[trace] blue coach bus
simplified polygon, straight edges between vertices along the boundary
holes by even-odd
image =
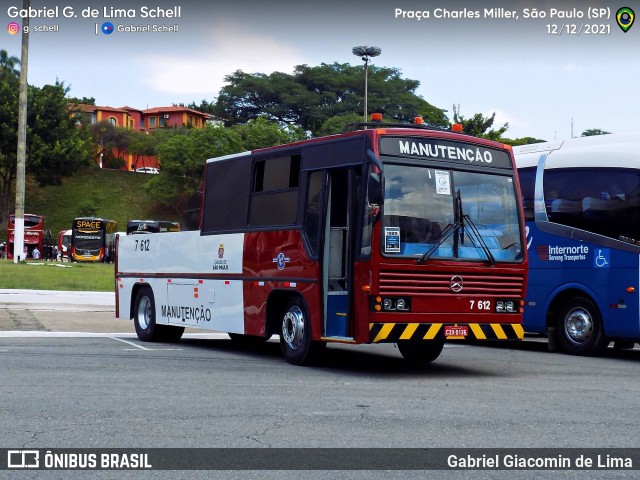
[[[518,168],[525,213],[530,267],[523,325],[526,332],[548,335],[550,349],[578,355],[594,355],[602,352],[613,340],[615,348],[632,348],[640,338],[640,135],[610,134],[515,147],[514,152]]]

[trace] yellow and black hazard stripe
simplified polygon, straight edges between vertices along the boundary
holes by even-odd
[[[444,326],[453,326],[453,324],[448,324],[436,323],[432,324],[412,323],[370,323],[369,326],[371,343],[389,342],[393,343],[404,340],[431,340],[437,337],[444,337]],[[487,340],[520,340],[524,338],[524,330],[521,324],[462,324],[460,327],[468,326],[468,334],[466,337],[458,336],[452,336],[446,338],[450,339]]]

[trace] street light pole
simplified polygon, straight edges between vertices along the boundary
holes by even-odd
[[[361,57],[364,62],[365,83],[364,90],[364,121],[367,122],[368,116],[368,63],[371,57],[375,57],[381,55],[381,50],[379,47],[371,46],[356,46],[358,47],[353,47],[352,52],[355,55]]]

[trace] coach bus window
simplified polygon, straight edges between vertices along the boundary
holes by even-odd
[[[530,221],[534,220],[534,209],[535,187],[536,168],[525,168],[518,171],[523,204],[525,221]]]
[[[583,168],[574,169],[551,169],[545,172],[544,185],[545,201],[550,204],[549,221],[592,232],[614,239],[640,239],[640,213],[639,209],[640,171],[632,169]],[[557,191],[557,198],[552,197]]]
[[[253,184],[250,208],[249,223],[250,227],[256,227],[282,225],[292,225],[296,223],[298,200],[298,191],[300,171],[300,155],[292,155],[294,156],[255,161],[253,172]]]

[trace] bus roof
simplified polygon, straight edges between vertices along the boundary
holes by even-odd
[[[640,168],[640,135],[630,134],[608,134],[586,137],[581,137],[555,142],[550,142],[520,146],[513,148],[517,168],[535,167],[538,163],[542,154],[547,154],[547,160],[544,168],[595,167]]]
[[[351,138],[367,136],[373,138],[388,135],[415,137],[437,137],[446,140],[473,143],[492,148],[511,149],[511,146],[494,141],[482,138],[446,130],[427,128],[416,128],[409,124],[405,127],[399,126],[395,124],[392,126],[387,126],[383,123],[376,127],[372,127],[367,130],[356,130],[333,135],[313,138],[299,141],[288,144],[284,144],[207,159],[206,163],[228,160],[256,154],[268,153],[274,151],[282,150],[327,142],[333,142]]]

